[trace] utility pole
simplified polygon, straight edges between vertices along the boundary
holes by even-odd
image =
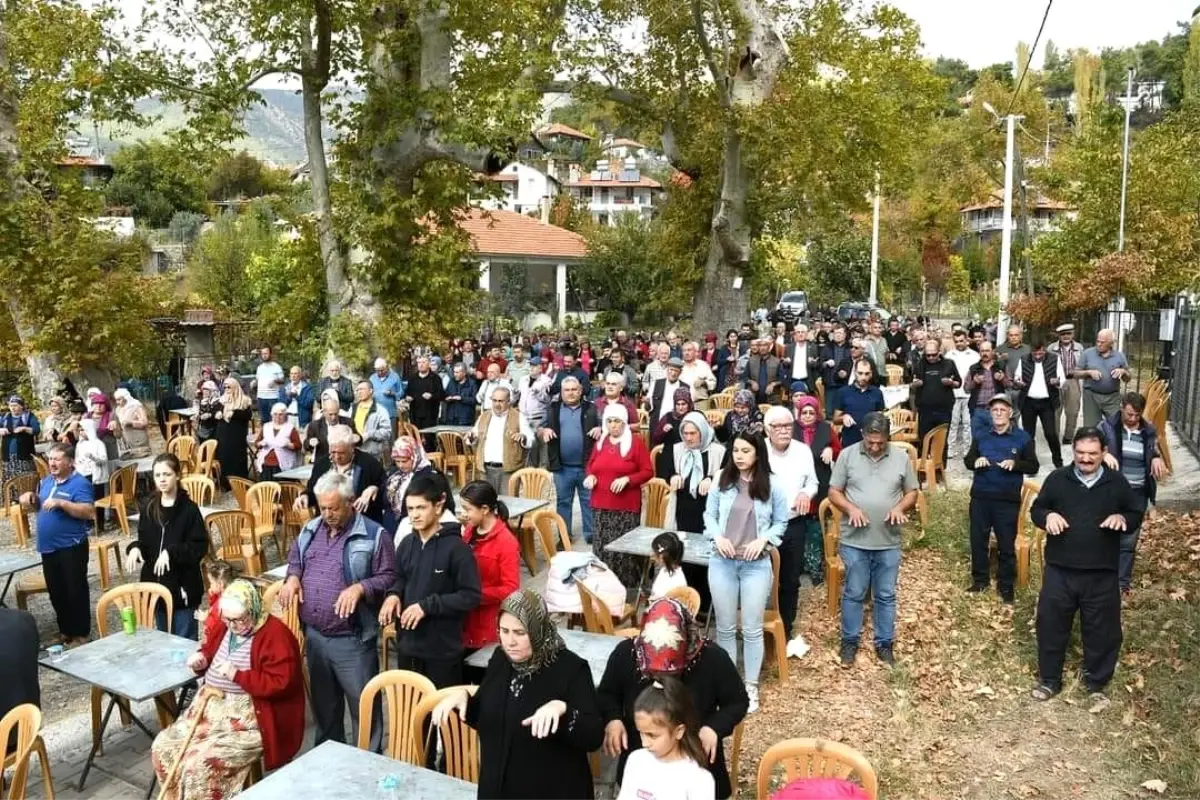
[[[1023,158],[1021,152],[1020,141],[1016,139],[1015,144],[1016,166],[1017,174],[1016,178],[1020,193],[1020,226],[1022,250],[1021,255],[1022,270],[1027,294],[1033,295],[1033,282],[1030,249],[1030,236],[1028,206],[1028,184],[1025,178]]]
[[[1008,321],[1006,308],[1009,301],[1009,289],[1011,265],[1012,236],[1013,218],[1012,213],[1015,158],[1015,129],[1017,121],[1024,118],[1010,114],[1006,119],[1006,138],[1005,183],[999,288],[999,308],[997,320],[997,331],[1006,330]]]
[[[874,205],[870,275],[869,304],[873,306],[878,303],[878,269],[881,195],[880,190],[880,179],[877,171],[876,176],[874,198]]]
[[[1125,116],[1125,125],[1124,136],[1118,241],[1118,252],[1123,252],[1125,243],[1125,227],[1128,175],[1129,167],[1131,115],[1133,104],[1132,86],[1134,73],[1134,68],[1130,67],[1127,72],[1127,90],[1124,98]],[[1125,333],[1124,316],[1125,298],[1122,294],[1112,302],[1111,307],[1116,313],[1117,348],[1123,351],[1125,344]]]

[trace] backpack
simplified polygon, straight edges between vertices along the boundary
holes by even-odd
[[[582,607],[575,581],[580,580],[605,603],[613,616],[620,616],[623,612],[626,599],[626,588],[604,562],[585,552],[560,552],[552,557],[547,578],[545,597],[548,610],[552,613],[582,613]]]

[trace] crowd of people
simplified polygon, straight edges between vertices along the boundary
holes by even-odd
[[[1129,591],[1141,518],[1165,472],[1141,394],[1121,393],[1130,369],[1106,330],[1085,350],[1063,324],[1054,342],[1025,342],[1021,327],[1011,326],[998,346],[982,326],[941,329],[895,318],[845,326],[833,320],[757,329],[752,324],[698,341],[615,332],[595,351],[585,339],[539,337],[454,342],[440,355],[418,353],[405,376],[379,358],[370,377],[355,383],[333,362],[314,387],[297,366],[285,372],[265,347],[248,393],[236,377],[205,373],[195,391],[195,431],[200,440],[215,439],[224,478],[256,472],[267,479],[312,456],[312,475],[296,506],[316,513],[290,547],[279,603],[299,605],[316,741],[345,741],[344,716],[358,729],[359,695],[380,669],[377,642],[382,627],[395,625],[397,667],[422,674],[440,689],[472,682],[480,688],[446,697],[433,721],[457,711],[481,736],[480,797],[592,797],[588,754],[600,748],[621,760],[621,797],[660,797],[664,786],[696,787],[687,797],[729,797],[732,790],[721,743],[759,703],[764,621],[778,558],[779,606],[792,655],[809,648],[795,627],[802,575],[819,586],[827,556],[816,514],[826,497],[840,518],[839,555],[844,566],[839,658],[846,669],[856,664],[869,594],[875,657],[894,664],[902,530],[918,501],[918,480],[906,451],[893,445],[883,386],[905,384],[921,435],[946,424],[949,453],[971,472],[971,592],[991,588],[987,548],[994,533],[1000,550],[996,589],[1003,602],[1014,601],[1015,539],[1023,479],[1039,470],[1033,432],[1040,422],[1055,466],[1033,506],[1033,521],[1048,532],[1045,575],[1038,603],[1038,700],[1058,694],[1073,616],[1080,613],[1087,687],[1100,706],[1120,649],[1120,591]],[[231,579],[227,564],[204,564],[208,538],[199,509],[179,484],[182,466],[172,454],[153,459],[152,489],[126,556],[128,569],[171,590],[175,615],[156,624],[201,642],[188,664],[225,698],[206,710],[202,735],[183,747],[193,710],[155,740],[154,762],[161,778],[181,758],[196,777],[183,796],[221,797],[233,792],[261,753],[269,770],[295,756],[306,706],[300,652],[249,581]],[[582,538],[634,598],[642,589],[642,560],[605,548],[641,523],[643,486],[657,474],[671,487],[675,532],[712,541],[707,569],[682,563],[683,541],[667,532],[652,544],[657,569],[639,635],[617,645],[597,687],[585,661],[567,649],[542,596],[521,587],[518,547],[503,500],[514,471],[539,466],[553,475],[558,512],[571,530],[577,500]],[[61,635],[70,644],[88,640],[91,612],[85,569],[102,464],[149,449],[147,412],[128,393],[88,390],[81,413],[60,401],[42,422],[15,396],[0,421],[5,478],[32,470],[34,441],[50,440],[49,476],[20,501],[38,513],[38,544]],[[403,433],[402,418],[421,429],[441,424],[466,428],[477,477],[457,491],[427,457],[431,437]],[[685,584],[697,589],[715,625],[715,647],[704,638],[691,611],[667,592]],[[717,424],[708,417],[714,394],[733,391],[732,402]],[[484,668],[465,663],[474,652],[498,644]],[[380,749],[382,714],[375,708],[369,746]]]

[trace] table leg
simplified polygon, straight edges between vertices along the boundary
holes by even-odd
[[[0,591],[0,608],[6,608],[5,599],[15,575],[15,573],[10,573],[6,576],[6,580],[2,591]]]
[[[518,536],[522,557],[531,575],[536,574],[536,559],[535,546],[533,540],[534,532],[525,530],[523,526],[524,515],[520,515],[517,522]]]
[[[98,735],[92,745],[77,786],[78,791],[82,792],[88,774],[92,766],[114,707],[116,704],[115,696],[109,695],[109,702],[102,719]]]

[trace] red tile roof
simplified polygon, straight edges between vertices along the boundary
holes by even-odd
[[[556,135],[585,140],[591,140],[592,136],[560,123],[552,123],[552,124],[536,132],[538,136],[552,136]]]
[[[570,231],[515,212],[496,210],[488,212],[473,207],[459,223],[459,227],[470,235],[473,253],[482,256],[519,256],[539,258],[560,258],[581,260],[587,256],[587,246],[583,237]]]
[[[605,150],[622,146],[646,149],[646,146],[634,140],[626,138],[617,138],[604,148]]]
[[[604,180],[593,180],[590,175],[585,173],[577,180],[567,181],[566,185],[572,187],[586,187],[590,186],[611,187],[631,187],[662,188],[662,184],[644,175],[639,175],[639,181],[622,181],[614,179]]]

